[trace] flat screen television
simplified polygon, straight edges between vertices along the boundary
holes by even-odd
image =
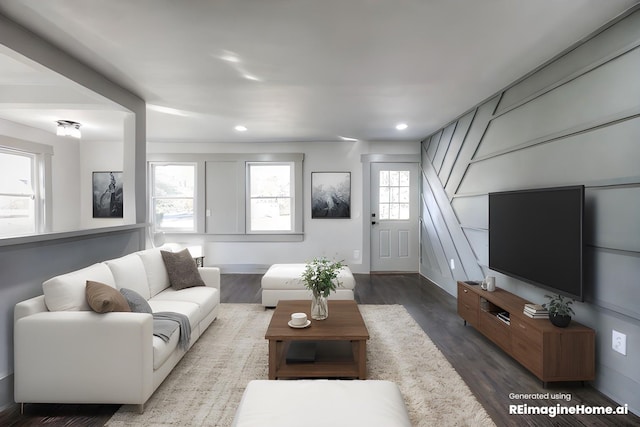
[[[548,188],[489,193],[489,268],[496,271],[579,301],[583,301],[583,252],[584,186]]]

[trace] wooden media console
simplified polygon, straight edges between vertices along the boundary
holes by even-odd
[[[546,385],[547,382],[570,381],[592,381],[595,377],[595,331],[572,320],[568,328],[560,328],[552,325],[548,319],[533,319],[523,313],[525,304],[530,302],[498,287],[494,292],[483,291],[478,285],[470,285],[464,282],[458,282],[458,314],[469,324],[475,328],[530,371]],[[503,320],[497,315],[501,312],[509,312],[509,320]]]

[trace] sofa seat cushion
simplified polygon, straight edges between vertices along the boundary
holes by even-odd
[[[153,369],[156,370],[161,367],[177,348],[179,340],[180,332],[179,328],[176,329],[167,342],[156,336],[153,336]]]
[[[112,272],[118,289],[125,288],[133,290],[146,299],[150,299],[150,294],[148,280],[145,268],[142,260],[137,254],[133,253],[122,257],[111,260],[105,262]]]
[[[176,290],[169,288],[157,295],[152,299],[155,301],[179,301],[191,303],[198,305],[199,315],[200,320],[204,319],[207,315],[213,311],[216,306],[220,303],[220,294],[217,288],[199,286],[197,287],[186,288],[181,290]]]
[[[261,279],[261,289],[286,290],[293,290],[306,289],[301,278],[307,264],[301,263],[299,264],[273,264],[267,271]],[[353,290],[355,287],[355,280],[352,273],[348,267],[344,267],[339,272],[337,278],[340,283],[337,289],[346,289]]]
[[[149,287],[150,297],[153,297],[170,286],[169,277],[159,247],[138,252],[136,253],[142,260],[147,276]]]
[[[115,288],[115,280],[111,271],[107,265],[103,263],[98,263],[85,268],[51,278],[43,283],[42,287],[46,305],[49,311],[90,311],[91,309],[86,298],[86,282],[89,280],[106,284]]]
[[[190,302],[170,300],[158,300],[157,296],[148,301],[154,313],[163,312],[173,312],[183,314],[189,318],[192,332],[204,317],[200,310],[200,308],[198,304]]]

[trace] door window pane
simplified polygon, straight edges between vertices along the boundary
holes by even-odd
[[[381,220],[406,220],[410,218],[410,211],[409,207],[410,197],[410,171],[380,171],[379,176],[379,204],[378,209]]]

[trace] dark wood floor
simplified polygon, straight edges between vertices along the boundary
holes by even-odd
[[[581,405],[618,407],[618,405],[591,387],[573,383],[551,384],[545,389],[539,380],[471,327],[465,326],[456,313],[456,299],[417,274],[370,275],[356,274],[356,301],[362,304],[401,304],[405,307],[453,366],[498,426],[640,426],[640,419],[632,414],[603,416],[593,415],[568,416],[564,415],[552,418],[546,415],[509,415],[509,405],[524,404],[531,406]],[[102,426],[120,406],[114,405],[34,405],[25,405],[25,414],[21,415],[17,406],[0,413],[0,426],[35,426],[40,425],[63,426]],[[221,300],[225,303],[260,303],[260,275],[245,275],[223,274]],[[516,400],[509,398],[512,393],[532,393],[569,394],[572,399],[568,402],[551,398],[547,400]]]

